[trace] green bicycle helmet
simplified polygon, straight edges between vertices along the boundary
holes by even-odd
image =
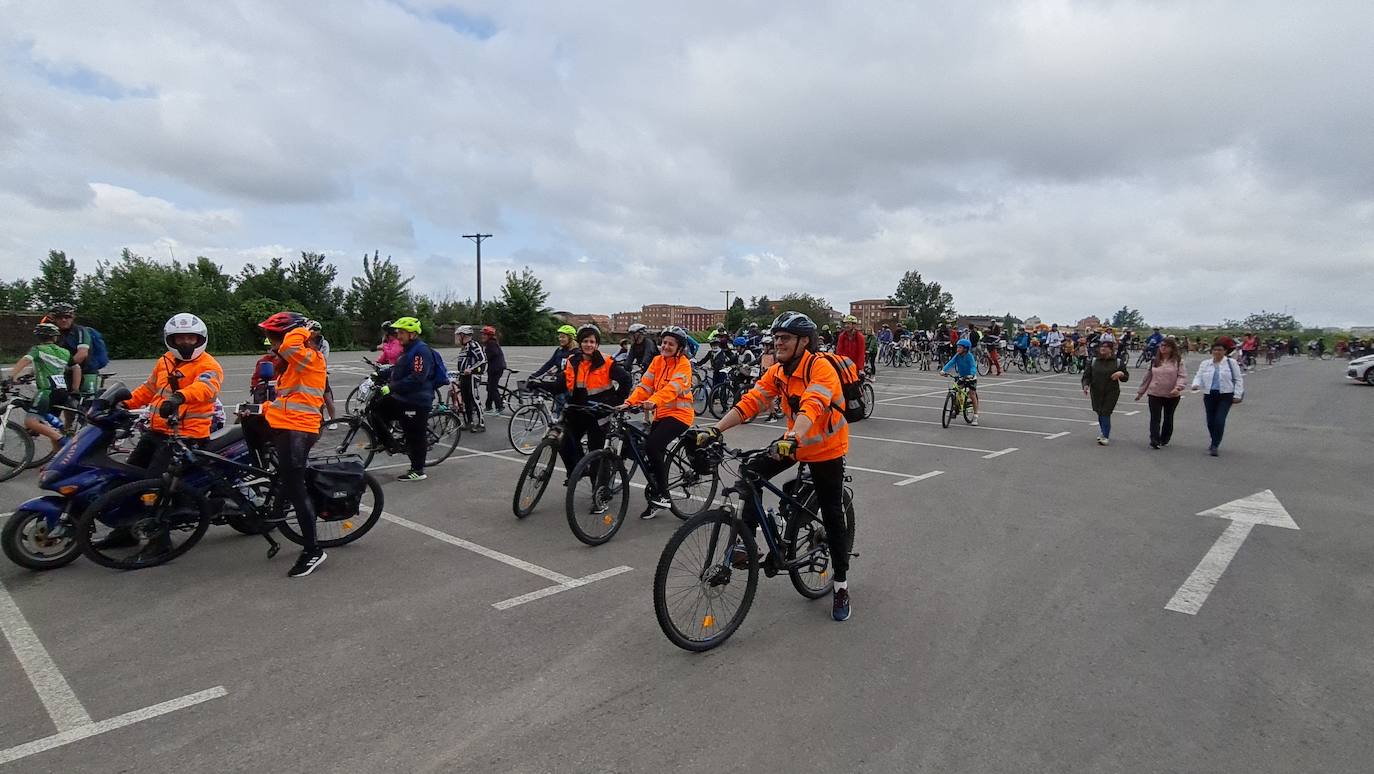
[[[566,335],[572,337],[576,337],[577,329],[568,324],[564,324],[557,329],[557,333]]]

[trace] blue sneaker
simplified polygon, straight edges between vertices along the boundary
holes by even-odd
[[[832,616],[835,621],[845,621],[849,619],[851,612],[850,598],[847,589],[835,589],[833,596],[833,601]]]

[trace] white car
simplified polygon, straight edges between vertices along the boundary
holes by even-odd
[[[1350,379],[1358,381],[1363,381],[1370,385],[1374,385],[1374,355],[1367,355],[1353,360],[1348,364],[1346,376]]]

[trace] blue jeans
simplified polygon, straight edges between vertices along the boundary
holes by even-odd
[[[1099,415],[1097,417],[1100,430],[1103,438],[1109,438],[1111,430],[1111,415]]]
[[[1221,393],[1216,390],[1203,395],[1203,400],[1207,426],[1213,448],[1219,448],[1224,432],[1226,420],[1232,405],[1234,393]]]

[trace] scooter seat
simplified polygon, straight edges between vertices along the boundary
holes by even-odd
[[[218,452],[242,440],[244,436],[242,425],[229,425],[214,433],[209,437],[203,447],[206,451]]]

